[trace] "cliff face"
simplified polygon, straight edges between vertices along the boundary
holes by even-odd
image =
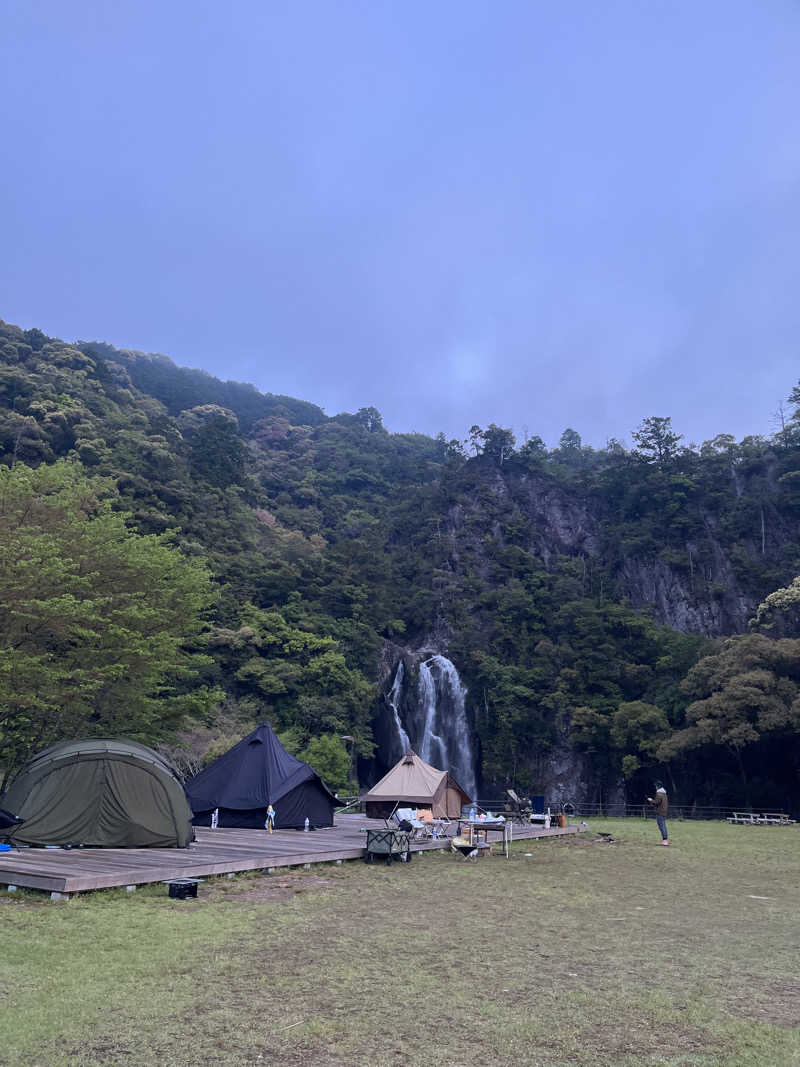
[[[608,815],[623,814],[626,801],[625,782],[621,777],[606,783],[598,771],[591,756],[577,752],[563,736],[553,747],[544,752],[534,755],[531,762],[531,776],[537,787],[536,791],[545,796],[547,805],[556,811],[571,803],[577,810],[599,804]]]
[[[602,539],[598,521],[588,501],[545,478],[528,475],[520,478],[514,489],[513,496],[518,508],[530,524],[529,546],[531,551],[536,552],[546,565],[555,555],[579,555],[600,556],[602,552]]]
[[[646,612],[656,622],[684,633],[717,636],[746,632],[748,621],[764,594],[792,576],[791,565],[787,570],[786,545],[800,540],[797,520],[780,510],[777,480],[768,475],[772,496],[752,510],[749,536],[732,536],[730,529],[721,529],[718,516],[698,506],[691,532],[679,546],[660,544],[651,535],[646,552],[627,545],[624,524],[610,520],[603,497],[559,484],[546,475],[505,473],[493,468],[485,472],[482,494],[450,505],[443,519],[443,535],[449,546],[448,565],[455,573],[462,569],[466,558],[484,581],[491,581],[492,557],[509,546],[508,527],[515,527],[515,543],[538,558],[545,569],[552,569],[560,558],[572,558],[582,571],[583,593],[626,602],[635,610]],[[743,495],[743,475],[726,479],[720,488],[734,507]],[[774,584],[758,588],[750,571],[766,569],[775,574]],[[664,515],[664,532],[670,519]]]
[[[690,578],[678,572],[660,560],[648,561],[631,557],[624,560],[618,574],[618,588],[633,608],[651,613],[655,621],[683,632],[709,636],[717,636],[745,632],[756,605],[754,598],[747,596],[740,588],[729,562],[718,544],[714,544],[714,566],[711,572],[711,580],[718,594],[698,594]]]

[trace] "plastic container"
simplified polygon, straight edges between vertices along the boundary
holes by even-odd
[[[193,879],[172,879],[168,884],[168,894],[171,899],[180,899],[197,898],[197,893],[198,881]]]

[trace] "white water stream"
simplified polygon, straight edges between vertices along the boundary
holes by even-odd
[[[402,725],[399,712],[399,702],[402,690],[404,675],[404,667],[402,659],[398,666],[392,688],[387,698],[389,704],[392,709],[395,724],[403,754],[412,746],[408,735]]]
[[[462,684],[455,666],[448,658],[438,654],[421,661],[415,690],[408,690],[406,673],[402,660],[398,666],[391,689],[386,698],[393,715],[393,723],[397,744],[404,753],[410,746],[428,763],[451,772],[456,781],[474,798],[475,792],[475,760],[466,708],[467,691]],[[397,750],[393,742],[392,753]]]

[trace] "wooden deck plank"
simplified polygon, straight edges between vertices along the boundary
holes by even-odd
[[[269,835],[262,830],[197,828],[197,840],[187,849],[106,849],[60,850],[27,849],[0,854],[0,883],[66,893],[164,881],[181,877],[203,877],[270,868],[362,858],[365,840],[362,829],[384,827],[382,821],[347,815],[338,817],[334,828],[310,832],[285,830]],[[529,840],[581,832],[579,827],[553,828],[514,826],[514,840]],[[413,852],[436,850],[449,847],[446,839],[427,839],[412,843]]]

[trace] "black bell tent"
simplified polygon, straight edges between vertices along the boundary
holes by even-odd
[[[311,826],[318,827],[332,826],[334,808],[340,804],[311,766],[290,755],[284,748],[268,723],[264,723],[184,785],[193,814],[194,825],[210,826],[214,810],[218,811],[218,827],[264,828],[267,806],[271,804],[275,810],[275,829],[302,828],[307,817]]]

